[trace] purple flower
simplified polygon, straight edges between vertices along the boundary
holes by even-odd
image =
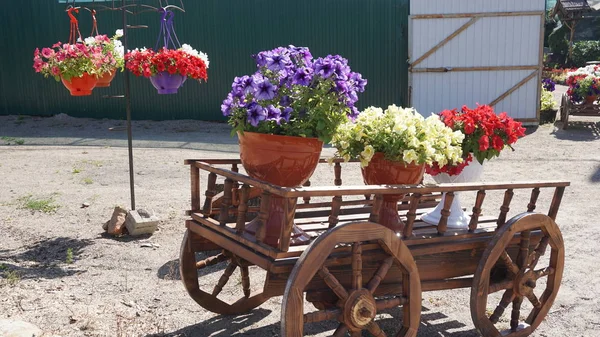
[[[234,104],[233,100],[233,96],[230,92],[227,97],[223,102],[221,106],[221,110],[224,116],[228,116],[231,114],[231,110]]]
[[[284,121],[289,122],[291,116],[291,112],[294,110],[290,107],[287,107],[281,112],[280,119],[286,120]]]
[[[340,93],[346,93],[348,90],[348,82],[343,80],[340,80],[335,82],[335,86],[334,91]]]
[[[263,80],[259,82],[255,82],[255,83],[254,87],[256,92],[255,96],[257,100],[270,100],[274,98],[276,94],[276,90],[277,88],[272,84],[271,83],[268,78],[263,78]]]
[[[254,84],[253,78],[249,76],[243,76],[241,77],[236,77],[233,82],[232,87],[233,91],[232,92],[234,96],[241,98],[246,95],[251,94],[254,92],[253,84]]]
[[[548,91],[553,92],[555,89],[555,82],[548,78],[547,78],[542,81],[543,88]]]
[[[294,75],[292,80],[292,84],[296,84],[304,86],[308,86],[312,80],[312,69],[310,68],[304,67],[299,69],[298,69]]]
[[[335,70],[335,66],[331,60],[327,58],[323,59],[324,58],[318,58],[314,65],[314,72],[324,78],[328,78],[332,76]]]
[[[268,105],[266,109],[267,111],[267,120],[272,120],[277,122],[277,124],[280,124],[281,109],[275,107],[272,105]]]
[[[349,111],[348,117],[354,122],[355,120],[358,116],[360,112],[356,107],[352,106],[350,108],[350,113]]]
[[[262,121],[266,119],[267,115],[267,114],[264,108],[258,104],[254,102],[249,104],[247,110],[247,120],[252,126],[256,127]]]
[[[289,95],[284,95],[280,100],[279,104],[282,106],[289,106],[292,102],[292,101]]]
[[[355,89],[360,92],[364,92],[366,84],[367,84],[367,80],[363,79],[361,74],[359,73],[351,73],[349,77],[350,79],[354,84]]]
[[[267,56],[266,59],[266,65],[269,70],[274,71],[280,71],[285,69],[288,62],[284,56],[280,54],[272,54],[271,56]]]

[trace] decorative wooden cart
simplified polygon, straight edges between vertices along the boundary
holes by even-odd
[[[567,94],[563,94],[562,99],[561,97],[560,115],[562,123],[562,129],[567,129],[568,127],[569,116],[585,116],[600,117],[600,102],[596,101],[584,101],[580,103],[573,103]]]
[[[422,291],[471,288],[471,313],[476,328],[485,336],[526,336],[532,333],[548,313],[559,288],[564,268],[564,248],[561,233],[554,222],[567,182],[508,183],[504,184],[455,184],[404,186],[342,186],[342,163],[335,161],[333,185],[286,188],[271,185],[239,173],[240,160],[188,160],[191,170],[191,207],[182,244],[180,262],[182,280],[191,297],[204,308],[215,313],[230,315],[246,313],[272,297],[283,295],[281,318],[281,336],[303,336],[305,324],[333,320],[334,336],[361,336],[364,330],[375,336],[386,336],[389,327],[381,328],[381,320],[392,312],[402,316],[392,323],[396,336],[416,336],[420,321]],[[474,206],[468,230],[448,230],[446,224],[454,193],[473,192]],[[384,195],[406,194],[398,206],[405,225],[403,232],[397,234],[377,222]],[[282,197],[283,229],[276,247],[263,243],[270,200]],[[240,269],[242,291],[239,299],[229,303],[218,298],[235,269]],[[419,221],[419,214],[437,204],[442,192],[448,193],[438,227]],[[223,273],[220,280],[207,291],[200,288],[199,270],[208,267]],[[262,290],[251,293],[249,266],[257,266],[267,272]],[[306,245],[290,245],[292,226],[298,226],[314,238]],[[506,221],[513,196],[522,191],[527,204],[519,207],[525,212]],[[553,193],[547,214],[534,213],[539,194],[545,190]],[[486,206],[486,213],[497,208],[498,216],[482,215],[483,203],[495,192],[501,195],[497,207]],[[200,172],[208,173],[204,203],[201,207]],[[260,222],[254,236],[246,232],[245,227],[254,215]],[[305,313],[305,300],[312,303],[316,309]],[[503,312],[512,303],[510,318],[504,319]],[[221,181],[225,190],[216,193]]]

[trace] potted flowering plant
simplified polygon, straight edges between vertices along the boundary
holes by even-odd
[[[329,142],[339,124],[358,115],[355,105],[358,99],[358,93],[363,92],[367,81],[358,73],[351,71],[347,60],[338,55],[314,58],[308,48],[289,46],[261,52],[254,56],[258,69],[254,74],[235,78],[232,85],[232,89],[221,106],[223,114],[229,118],[229,123],[233,128],[232,134],[237,133],[240,144],[240,156],[246,172],[251,176],[279,186],[292,187],[302,185],[311,175],[318,164],[323,142]],[[276,244],[281,228],[279,215],[283,199],[271,196],[271,208],[265,241],[271,244]],[[303,242],[302,233],[292,237],[292,244]],[[299,229],[293,229],[299,234]]]
[[[540,109],[540,124],[551,123],[555,121],[557,110],[557,104],[554,98],[552,93],[555,89],[555,83],[550,79],[544,79],[542,82],[541,100]]]
[[[192,48],[190,45],[184,44],[180,49],[173,49],[163,48],[156,51],[144,48],[134,50],[125,54],[125,63],[127,69],[137,76],[142,76],[149,78],[154,87],[157,89],[159,94],[175,94],[179,88],[187,78],[207,81],[207,70],[209,65],[209,61],[206,54]]]
[[[83,43],[69,44],[63,44],[59,41],[50,48],[36,49],[34,53],[34,68],[37,73],[40,73],[46,77],[52,76],[58,81],[62,80],[63,84],[67,87],[73,96],[83,96],[90,95],[97,82],[97,76],[102,75],[103,72],[101,68],[104,63],[101,46],[89,46]]]
[[[362,112],[357,118],[355,122],[348,122],[339,126],[331,142],[337,149],[336,156],[344,158],[344,160],[359,159],[361,163],[363,178],[367,184],[418,184],[422,179],[426,163],[430,165],[436,162],[441,166],[449,164],[457,164],[463,162],[461,146],[464,136],[460,131],[454,131],[441,121],[439,116],[435,115],[425,118],[411,108],[403,108],[392,105],[384,111],[380,108],[371,107]],[[403,224],[398,215],[397,203],[404,195],[385,195],[380,213],[380,223],[398,232],[402,230]]]
[[[109,38],[105,35],[98,35],[93,37],[89,37],[84,40],[84,43],[89,46],[101,48],[103,57],[100,69],[101,76],[99,76],[96,87],[109,87],[116,74],[117,70],[124,70],[124,47],[119,39],[123,36],[123,30],[119,29],[112,38]]]
[[[484,161],[499,156],[503,149],[508,148],[524,135],[525,130],[520,123],[515,121],[504,112],[496,115],[492,107],[485,105],[478,105],[474,110],[464,106],[459,110],[444,110],[439,114],[442,121],[449,127],[464,134],[462,144],[463,162],[457,165],[448,165],[443,167],[437,163],[430,165],[426,168],[427,173],[433,176],[437,183],[475,182],[481,175]],[[462,210],[459,197],[455,194],[451,209],[451,214],[446,224],[450,228],[466,228],[470,219]],[[435,210],[422,216],[423,221],[433,224],[437,224],[441,217],[443,199]]]
[[[572,102],[575,103],[585,102],[591,104],[598,99],[600,92],[600,65],[589,65],[568,73],[567,84],[569,87],[567,94]]]

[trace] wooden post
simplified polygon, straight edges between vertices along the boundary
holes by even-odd
[[[447,230],[447,222],[448,218],[450,215],[450,210],[454,197],[454,192],[450,191],[445,193],[445,197],[443,209],[441,211],[441,217],[437,227],[438,227],[438,235],[444,235],[444,234]]]
[[[219,221],[221,226],[225,226],[229,217],[229,208],[231,204],[232,198],[233,180],[229,178],[226,178],[224,184],[224,192],[220,210]]]
[[[481,213],[481,208],[486,194],[485,190],[479,190],[477,194],[476,201],[474,206],[472,210],[473,211],[469,225],[469,232],[473,232],[477,229],[479,217]]]
[[[557,187],[554,194],[548,214],[548,216],[554,220],[556,219],[557,213],[564,193],[565,187]]]
[[[375,198],[372,206],[372,210],[369,219],[369,221],[375,223],[379,223],[379,216],[383,202],[383,196],[381,195],[375,195]]]
[[[246,216],[248,208],[248,202],[250,187],[248,184],[244,184],[241,189],[240,201],[238,207],[238,212],[236,224],[236,232],[241,235],[244,231],[246,222]]]
[[[193,162],[190,166],[190,170],[191,192],[191,213],[200,211],[200,181],[199,168],[193,165]]]
[[[410,200],[410,205],[409,209],[407,213],[407,221],[403,233],[403,238],[410,238],[413,234],[413,228],[416,217],[416,211],[418,207],[419,202],[422,196],[421,194],[417,193],[412,193]]]
[[[206,217],[210,216],[212,212],[212,200],[213,198],[216,194],[216,182],[217,176],[216,174],[211,172],[208,177],[208,181],[207,188],[205,195],[206,196],[204,205],[203,210],[203,215]]]
[[[262,194],[261,199],[260,212],[258,216],[259,220],[258,228],[256,230],[255,237],[259,242],[263,242],[266,236],[266,227],[268,219],[270,206],[270,193],[265,191]]]
[[[528,212],[532,212],[535,210],[537,201],[538,198],[540,193],[540,189],[536,187],[532,191],[529,204],[528,203],[527,210]]]
[[[503,203],[501,207],[500,208],[500,213],[497,222],[497,228],[499,228],[505,224],[508,211],[510,210],[509,206],[511,201],[514,194],[513,189],[507,189],[505,193]]]
[[[279,250],[286,252],[289,250],[290,244],[294,223],[295,214],[298,198],[294,197],[284,199],[284,216],[281,234],[280,233]]]

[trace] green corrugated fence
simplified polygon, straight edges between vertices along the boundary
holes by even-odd
[[[351,68],[369,81],[366,91],[360,96],[359,108],[375,105],[401,104],[407,102],[408,90],[407,50],[408,46],[408,0],[186,0],[185,5],[186,13],[176,12],[175,23],[179,39],[208,54],[210,63],[208,83],[186,82],[177,95],[158,95],[148,79],[131,77],[132,117],[136,119],[168,120],[175,119],[224,120],[219,106],[228,93],[233,77],[253,73],[255,65],[250,55],[263,50],[290,44],[309,47],[315,57],[331,54],[339,54],[349,59]],[[123,74],[118,74],[110,88],[95,88],[92,96],[72,98],[62,84],[35,73],[32,67],[33,50],[37,47],[48,47],[60,40],[68,40],[69,24],[64,5],[55,0],[22,0],[6,6],[0,14],[2,37],[0,43],[0,114],[47,115],[62,113],[78,117],[125,119],[125,106],[122,99],[106,99],[101,96],[124,94]],[[149,25],[148,29],[130,30],[129,39],[130,48],[155,46],[159,25],[159,13],[142,13],[128,18],[130,25]],[[122,25],[120,12],[106,11],[97,14],[100,33],[111,35]],[[85,38],[91,32],[91,18],[89,12],[81,11],[79,15],[81,32]]]

